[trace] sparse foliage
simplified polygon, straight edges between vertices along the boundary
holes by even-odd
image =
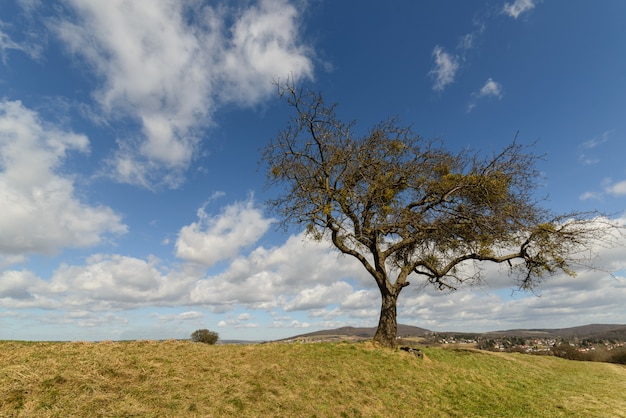
[[[345,254],[355,257],[374,278],[382,297],[381,314],[375,340],[387,346],[394,346],[397,329],[396,312],[397,299],[402,289],[409,285],[408,276],[421,277],[423,285],[432,285],[442,290],[456,290],[460,285],[475,283],[483,278],[479,263],[490,262],[506,265],[522,290],[532,290],[544,277],[563,272],[572,276],[577,267],[590,267],[593,259],[593,244],[607,237],[607,231],[618,227],[614,223],[596,213],[553,214],[533,198],[540,176],[535,166],[540,158],[515,141],[495,154],[486,156],[466,150],[457,153],[447,150],[439,141],[423,139],[393,119],[377,124],[366,135],[356,137],[353,133],[354,123],[344,124],[335,114],[335,105],[327,105],[320,94],[296,89],[292,83],[278,84],[279,92],[296,111],[287,126],[265,148],[262,158],[267,167],[269,185],[284,186],[284,192],[269,202],[271,208],[281,216],[284,225],[295,224],[304,227],[311,237],[321,240],[327,233],[335,247]]]
[[[194,342],[199,342],[212,345],[218,341],[219,335],[218,333],[211,331],[207,329],[200,329],[195,331],[191,335],[191,340]]]

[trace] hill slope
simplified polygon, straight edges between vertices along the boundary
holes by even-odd
[[[119,416],[161,417],[168,416],[237,417],[241,416],[394,417],[420,416],[431,417],[565,417],[574,416],[597,417],[626,417],[626,367],[608,364],[570,361],[549,357],[431,348],[424,348],[425,359],[420,359],[405,352],[377,348],[373,343],[339,344],[289,344],[279,343],[211,346],[187,341],[140,341],[136,342],[70,343],[42,343],[0,342],[0,416],[12,417]]]

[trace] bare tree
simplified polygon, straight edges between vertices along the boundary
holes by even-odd
[[[515,141],[497,153],[486,157],[468,150],[455,153],[445,149],[439,141],[423,139],[393,119],[377,124],[366,134],[357,138],[352,133],[353,123],[346,124],[337,119],[334,105],[327,105],[320,94],[296,89],[292,82],[278,85],[280,95],[296,110],[286,128],[279,133],[264,150],[262,158],[268,169],[268,185],[282,185],[284,192],[268,203],[282,218],[283,225],[296,224],[305,227],[311,237],[321,239],[326,232],[338,250],[357,259],[373,277],[381,293],[382,301],[379,323],[374,339],[386,346],[394,346],[397,332],[397,300],[402,289],[409,285],[409,275],[443,290],[456,290],[459,285],[474,283],[482,278],[479,262],[504,263],[524,290],[533,289],[544,277],[564,272],[573,276],[575,268],[592,266],[594,243],[604,238],[607,231],[619,226],[596,213],[555,214],[541,206],[542,201],[533,198],[540,176],[535,166],[539,157]]]

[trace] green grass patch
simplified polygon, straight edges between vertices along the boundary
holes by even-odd
[[[245,416],[294,417],[563,417],[626,417],[626,367],[612,364],[569,361],[557,358],[436,348],[424,349],[423,360],[405,352],[379,348],[371,343],[224,345],[213,346],[182,341],[139,341],[135,342],[73,343],[42,343],[0,342],[0,417],[59,417],[74,416],[107,417],[113,416],[128,417],[194,416],[203,417]]]

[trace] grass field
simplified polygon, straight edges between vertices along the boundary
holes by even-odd
[[[0,417],[225,417],[499,417],[626,417],[626,366],[598,363],[568,361],[558,358],[425,347],[423,360],[405,352],[378,348],[371,343],[348,343],[232,345],[208,345],[183,341],[137,341],[133,342],[72,343],[46,343],[0,342]]]

